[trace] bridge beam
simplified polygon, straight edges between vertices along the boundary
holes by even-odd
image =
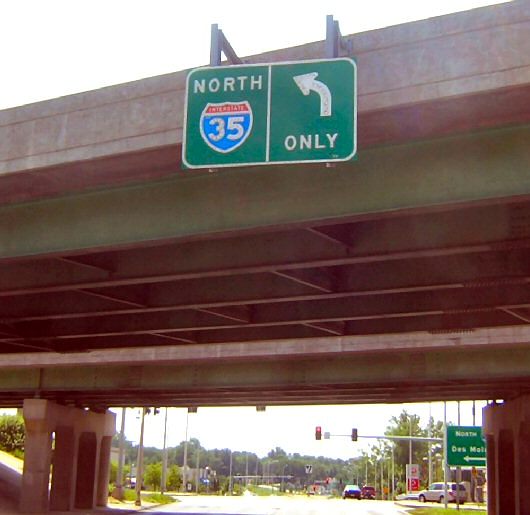
[[[370,350],[368,345],[361,346],[357,352],[348,352],[346,346],[333,353],[313,353],[312,358],[296,355],[273,358],[271,354],[265,359],[254,356],[225,358],[212,352],[202,360],[198,351],[194,358],[193,350],[201,347],[190,345],[189,359],[178,361],[179,348],[186,355],[186,346],[176,346],[173,353],[168,353],[169,349],[160,349],[160,357],[167,356],[165,361],[156,360],[156,349],[152,349],[152,356],[147,364],[138,359],[135,363],[111,363],[110,356],[105,366],[79,362],[74,366],[48,365],[35,374],[11,367],[0,370],[0,402],[16,406],[20,399],[36,395],[63,403],[100,407],[148,403],[155,394],[162,405],[174,406],[201,405],[227,405],[407,402],[442,399],[464,399],[513,398],[530,391],[530,356],[524,344],[499,346],[495,343],[481,343],[462,347],[457,337],[448,338],[445,348],[423,347],[411,336],[410,347],[387,346],[385,350]],[[325,346],[326,338],[311,340]],[[104,353],[95,353],[105,364]],[[132,356],[135,350],[123,349]],[[339,344],[340,337],[330,337]],[[252,352],[252,343],[247,351]]]
[[[186,180],[179,178],[136,186],[0,207],[0,259],[69,252],[134,244],[143,244],[240,231],[264,230],[276,227],[330,222],[391,211],[434,207],[446,204],[466,204],[470,202],[519,198],[530,195],[530,181],[526,164],[530,161],[530,126],[487,131],[461,136],[365,150],[356,162],[339,165],[332,170],[321,166],[282,166],[233,170],[216,174],[192,175]]]

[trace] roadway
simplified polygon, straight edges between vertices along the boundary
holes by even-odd
[[[318,497],[284,497],[274,496],[266,497],[248,496],[238,497],[200,496],[180,497],[179,502],[161,507],[155,507],[141,511],[149,513],[199,514],[246,515],[270,515],[274,514],[291,515],[319,515],[323,513],[330,515],[345,515],[354,512],[361,515],[397,515],[407,513],[403,508],[387,501],[365,501],[334,499],[330,499]]]

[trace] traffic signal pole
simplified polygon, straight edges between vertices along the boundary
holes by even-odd
[[[142,506],[141,495],[141,491],[143,480],[143,448],[144,430],[145,416],[147,411],[147,407],[143,407],[141,415],[141,425],[139,443],[137,456],[136,477],[136,482],[135,487],[136,495],[135,506]]]
[[[407,436],[380,435],[379,435],[357,435],[357,439],[385,439],[399,441],[410,441],[408,440],[417,441],[424,441],[437,442],[439,443],[445,440],[442,438],[429,437]],[[346,437],[350,438],[352,436],[349,434],[331,434],[330,432],[329,437]]]

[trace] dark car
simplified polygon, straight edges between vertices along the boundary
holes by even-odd
[[[356,485],[346,485],[343,491],[342,496],[343,499],[350,498],[354,498],[360,500],[361,500],[361,489]]]
[[[362,499],[375,499],[376,497],[376,491],[374,487],[372,486],[363,486],[361,490],[361,495]]]

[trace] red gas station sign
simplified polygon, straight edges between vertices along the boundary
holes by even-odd
[[[409,478],[408,481],[408,491],[419,491],[420,489],[420,479],[418,478]]]

